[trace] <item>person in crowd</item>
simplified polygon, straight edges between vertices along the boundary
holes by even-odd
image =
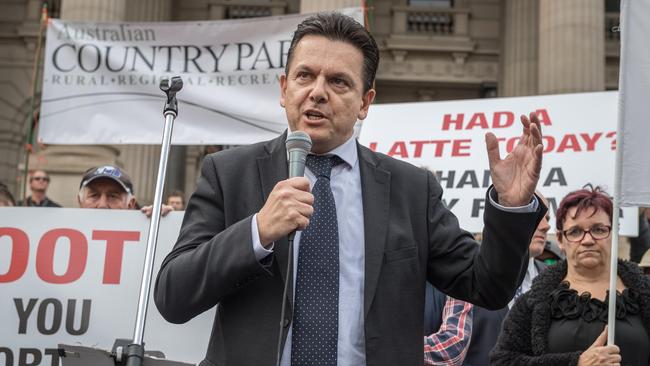
[[[552,265],[566,258],[564,254],[556,242],[551,240],[547,240],[544,249],[542,253],[536,257],[536,259],[543,262],[547,265]]]
[[[78,197],[78,203],[81,208],[122,209],[135,209],[136,200],[132,182],[129,176],[121,168],[111,165],[105,165],[90,168],[84,174],[80,183]]]
[[[504,319],[517,298],[529,290],[535,277],[544,270],[548,266],[543,262],[535,258],[544,251],[548,232],[550,228],[549,222],[550,216],[548,212],[545,217],[540,221],[532,238],[529,244],[528,250],[529,258],[526,273],[523,281],[515,293],[515,295],[506,306],[500,309],[494,310],[487,309],[476,305],[472,316],[473,322],[472,336],[464,363],[465,366],[475,366],[488,365],[489,361],[489,354],[495,345]],[[544,196],[539,192],[536,193],[548,207],[548,202]]]
[[[136,209],[136,199],[134,195],[133,183],[127,173],[118,167],[113,165],[104,165],[102,166],[92,167],[85,172],[80,183],[78,195],[78,203],[80,208],[111,209]],[[150,218],[152,211],[152,206],[145,206],[140,210]],[[161,212],[163,216],[173,210],[170,206],[163,205]]]
[[[166,202],[167,205],[172,207],[173,210],[178,211],[183,211],[185,208],[185,202],[184,193],[178,190],[173,190],[168,196]]]
[[[425,304],[433,304],[438,309],[443,309],[437,312],[425,312],[424,365],[447,366],[459,366],[463,364],[470,342],[472,331],[472,320],[473,304],[458,300],[444,294],[427,282]]]
[[[618,260],[615,341],[615,345],[607,345],[608,297],[613,204],[610,198],[598,187],[588,187],[569,193],[560,203],[556,217],[558,243],[566,255],[566,260],[548,268],[537,277],[530,291],[519,298],[505,320],[496,346],[491,355],[491,365],[632,365],[648,365],[650,361],[650,281],[633,262]]]
[[[0,207],[10,207],[15,206],[15,200],[9,189],[4,183],[0,182]]]
[[[62,207],[59,204],[49,199],[46,195],[50,180],[48,173],[39,169],[32,172],[29,177],[29,185],[31,193],[24,201],[22,200],[18,202],[18,206],[39,207]]]
[[[638,235],[635,237],[630,237],[630,259],[632,262],[639,263],[641,259],[644,255],[650,248],[650,223],[646,212],[650,211],[650,209],[646,208],[639,209],[638,222]]]
[[[280,77],[280,103],[285,109],[290,131],[303,131],[309,135],[313,144],[306,161],[305,177],[288,178],[286,133],[272,140],[219,152],[205,157],[197,187],[188,203],[177,243],[162,263],[155,286],[155,302],[164,319],[176,323],[183,323],[218,304],[205,364],[223,365],[266,365],[275,363],[279,345],[281,365],[414,365],[423,363],[422,345],[425,284],[427,280],[449,296],[493,308],[503,307],[513,295],[525,271],[527,246],[547,208],[534,195],[541,167],[542,151],[540,123],[536,116],[522,117],[523,133],[516,149],[501,160],[496,136],[488,132],[486,142],[494,186],[488,189],[484,214],[485,228],[481,249],[442,202],[442,189],[432,174],[410,164],[374,152],[358,144],[353,135],[355,122],[366,117],[375,95],[373,86],[380,50],[369,32],[352,18],[336,13],[319,13],[304,20],[296,30],[288,50],[285,74]],[[293,266],[288,266],[289,234],[297,231],[293,240]],[[285,278],[289,286],[283,297]],[[286,316],[280,320],[284,302]]]

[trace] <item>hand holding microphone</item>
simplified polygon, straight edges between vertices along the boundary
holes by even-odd
[[[289,179],[277,183],[269,195],[264,205],[257,215],[257,222],[261,243],[265,247],[277,240],[298,230],[304,230],[307,226],[312,215],[314,198],[310,192],[309,181],[304,177],[305,161],[312,144],[308,134],[301,131],[296,131],[289,134],[286,141],[286,145],[289,159]]]

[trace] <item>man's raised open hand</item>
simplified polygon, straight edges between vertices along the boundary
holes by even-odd
[[[529,204],[533,196],[540,174],[543,148],[540,121],[534,113],[530,113],[530,117],[520,116],[523,127],[523,133],[518,143],[513,150],[502,160],[500,156],[498,141],[494,134],[487,132],[486,137],[486,144],[492,180],[498,196],[499,204],[509,207],[517,207]]]

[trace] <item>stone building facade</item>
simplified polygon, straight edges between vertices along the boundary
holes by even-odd
[[[377,103],[442,100],[549,94],[617,89],[618,79],[619,43],[618,34],[614,29],[618,24],[618,0],[380,0],[225,0],[3,0],[0,4],[0,82],[3,91],[0,95],[0,181],[8,185],[16,195],[20,196],[25,162],[24,144],[31,107],[31,83],[38,40],[40,5],[47,1],[52,16],[70,20],[101,21],[161,21],[210,20],[311,12],[365,4],[369,10],[369,26],[381,49],[382,57],[377,77]],[[29,157],[28,169],[43,168],[50,172],[52,179],[48,196],[68,207],[76,207],[76,193],[81,174],[88,167],[102,163],[117,163],[130,173],[135,183],[136,195],[141,203],[150,203],[153,197],[159,150],[157,146],[37,146]],[[166,188],[192,192],[202,157],[211,147],[173,146]]]

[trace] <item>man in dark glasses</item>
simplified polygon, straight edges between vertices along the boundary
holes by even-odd
[[[29,177],[29,181],[30,189],[32,194],[23,201],[19,201],[18,206],[41,207],[60,207],[62,206],[53,201],[46,196],[46,192],[49,185],[50,179],[49,175],[43,170],[34,170]]]

